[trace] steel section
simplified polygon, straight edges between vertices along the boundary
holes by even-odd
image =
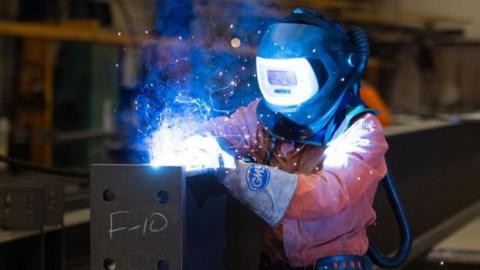
[[[182,260],[184,253],[184,239],[185,183],[184,170],[180,167],[160,167],[156,168],[146,165],[92,165],[91,170],[91,269],[136,269],[147,270],[154,269],[165,270],[182,269]]]

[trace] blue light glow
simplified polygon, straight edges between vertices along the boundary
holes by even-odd
[[[156,32],[161,33],[162,39],[157,40],[153,39],[144,46],[141,53],[141,68],[138,80],[133,91],[129,92],[122,107],[119,121],[128,142],[129,152],[129,161],[136,163],[145,163],[157,166],[166,165],[185,166],[189,168],[218,167],[218,155],[221,150],[214,138],[203,131],[201,127],[209,118],[230,114],[240,106],[246,105],[259,96],[255,71],[255,48],[267,26],[281,16],[272,10],[268,15],[262,14],[268,3],[240,3],[233,8],[229,4],[222,8],[223,16],[207,17],[209,16],[196,17],[190,4],[184,5],[183,1],[168,0],[159,2],[157,8],[162,11],[157,19]],[[232,166],[233,159],[222,153],[226,167]],[[154,31],[142,29],[147,34],[153,35]],[[255,11],[257,15],[245,16]],[[233,39],[235,47],[230,46]]]

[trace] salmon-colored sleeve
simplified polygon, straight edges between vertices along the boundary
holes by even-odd
[[[228,117],[224,116],[215,118],[211,120],[207,123],[206,128],[215,136],[220,143],[223,149],[238,157],[251,156],[254,152],[258,152],[258,148],[263,144],[263,138],[259,138],[259,125],[256,116],[256,108],[258,104],[258,100],[255,100],[245,107],[241,107]]]
[[[298,174],[298,186],[285,217],[306,220],[316,220],[330,217],[338,213],[364,195],[368,188],[380,181],[386,173],[386,167],[384,155],[388,147],[381,124],[373,115],[367,114],[360,118],[346,131],[331,142],[325,151],[325,158],[322,169],[312,174]]]

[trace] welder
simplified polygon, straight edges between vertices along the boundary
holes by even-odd
[[[236,198],[251,209],[268,224],[263,230],[262,243],[263,256],[261,269],[371,269],[365,255],[368,248],[367,227],[376,221],[372,203],[378,184],[386,172],[385,154],[387,146],[381,125],[375,116],[375,112],[364,105],[359,96],[360,80],[368,62],[368,43],[365,33],[357,27],[346,30],[340,24],[310,8],[295,8],[289,16],[268,27],[259,45],[256,59],[257,77],[262,97],[239,109],[228,117],[216,118],[209,123],[209,130],[218,137],[222,146],[232,152],[238,158],[236,169],[229,171],[220,181]]]

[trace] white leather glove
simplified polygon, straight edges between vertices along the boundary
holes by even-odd
[[[272,226],[277,225],[283,218],[296,190],[298,181],[297,176],[269,166],[253,163],[246,163],[242,161],[237,161],[236,169],[227,171],[225,176],[221,182],[232,194],[236,198],[241,202],[247,206],[259,216]]]

